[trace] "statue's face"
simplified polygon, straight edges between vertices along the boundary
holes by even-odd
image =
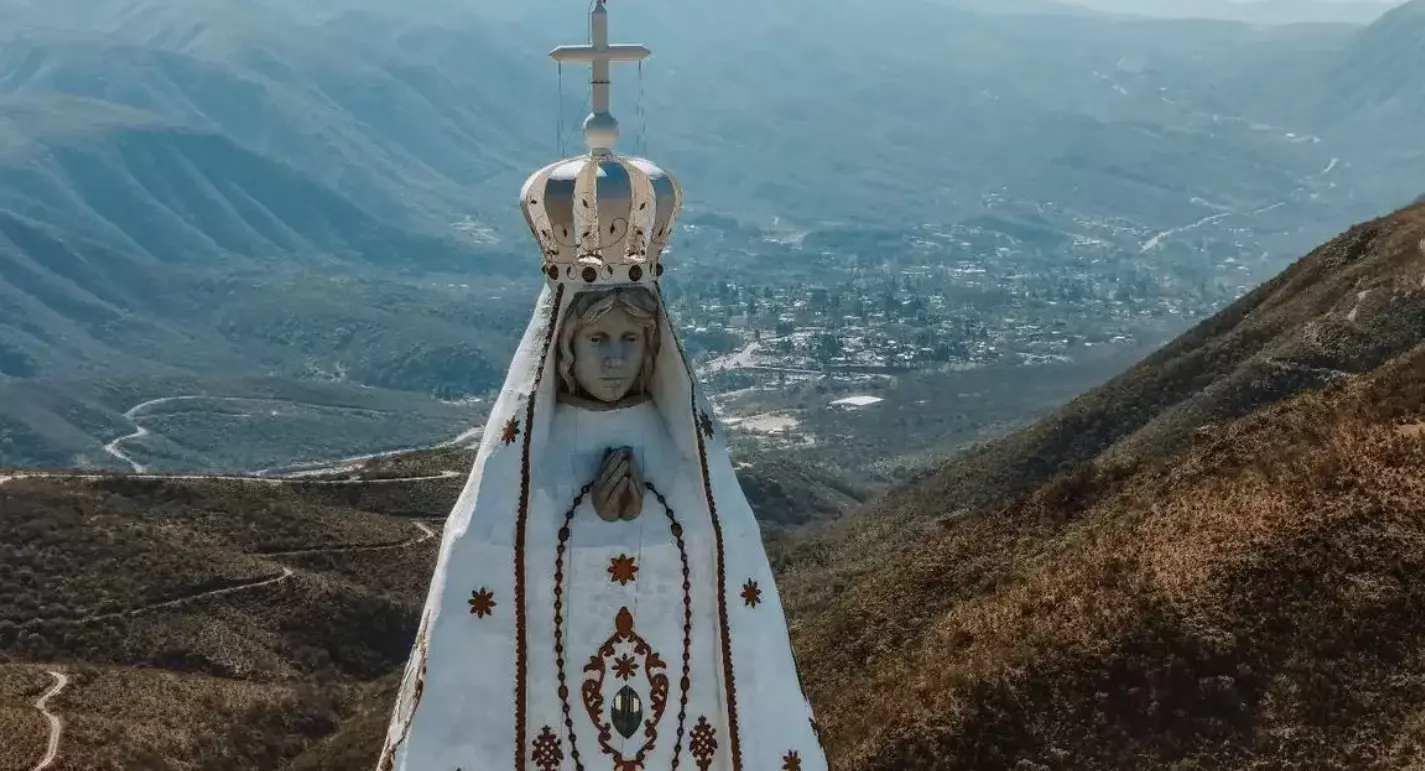
[[[644,327],[617,305],[598,319],[584,324],[579,329],[571,346],[575,357],[573,373],[583,392],[592,397],[608,403],[616,402],[628,395],[638,382],[648,344]]]

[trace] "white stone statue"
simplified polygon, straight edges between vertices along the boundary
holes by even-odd
[[[555,57],[595,63],[595,113],[585,125],[590,153],[546,167],[526,182],[521,205],[544,255],[545,286],[492,413],[467,485],[449,517],[419,631],[377,769],[381,771],[826,771],[816,724],[799,680],[783,612],[757,524],[733,471],[727,444],[693,378],[659,292],[660,261],[682,193],[674,179],[645,159],[619,157],[610,150],[618,125],[607,113],[608,61],[647,55],[642,46],[609,46],[603,0],[596,0],[592,20],[594,46],[556,49]]]

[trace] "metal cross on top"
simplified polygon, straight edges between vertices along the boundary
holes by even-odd
[[[618,121],[610,114],[610,64],[615,61],[634,62],[645,60],[652,53],[648,48],[637,44],[609,44],[606,0],[596,0],[590,15],[590,45],[561,46],[551,51],[550,56],[559,62],[589,63],[592,70],[592,112],[583,123],[583,134],[590,150],[597,153],[610,151],[618,136]]]

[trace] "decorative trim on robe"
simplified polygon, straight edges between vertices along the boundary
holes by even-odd
[[[531,457],[534,421],[537,397],[558,324],[558,316],[562,311],[564,284],[558,284],[555,290],[539,360],[526,408],[524,439],[522,449],[520,502],[515,524],[514,545],[514,572],[516,631],[516,694],[514,760],[514,771],[524,771],[528,688],[527,677],[527,628],[525,582],[525,546],[531,484]]]

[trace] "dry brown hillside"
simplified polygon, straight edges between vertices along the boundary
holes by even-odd
[[[1170,460],[1069,474],[994,513],[945,520],[933,537],[885,559],[881,570],[844,590],[816,616],[803,618],[797,641],[830,749],[841,771],[1097,769],[1420,768],[1425,758],[1425,355],[1425,344],[1364,379],[1269,408],[1226,426]]]
[[[0,485],[0,771],[30,771],[43,755],[49,727],[31,704],[51,684],[46,669],[65,671],[72,682],[49,706],[67,722],[55,771],[184,769],[190,771],[276,770],[361,707],[368,682],[400,669],[407,654],[438,543],[439,523],[458,492],[462,479],[354,484],[282,483],[259,480],[168,480],[114,476],[99,478],[19,478]]]
[[[936,769],[1074,769],[1419,768],[1425,760],[1425,402],[1425,206],[1352,229],[1123,376],[1077,400],[1045,423],[959,459],[821,539],[780,544],[796,641],[836,768],[845,771]]]

